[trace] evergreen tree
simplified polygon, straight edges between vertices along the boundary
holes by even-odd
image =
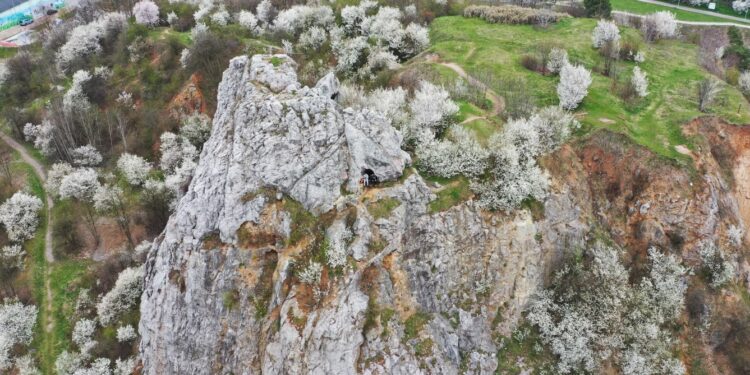
[[[609,0],[584,0],[584,5],[588,17],[603,18],[609,18],[611,14],[611,5]]]

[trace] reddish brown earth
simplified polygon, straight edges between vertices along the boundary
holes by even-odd
[[[168,108],[169,113],[173,116],[178,117],[182,115],[189,115],[195,113],[206,113],[206,103],[202,91],[199,89],[202,78],[199,74],[193,74],[188,82],[183,87],[180,91],[171,101]]]

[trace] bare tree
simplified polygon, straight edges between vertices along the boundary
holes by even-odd
[[[0,151],[0,169],[5,176],[6,182],[12,188],[13,184],[11,171],[12,155],[7,149],[3,148]]]
[[[715,75],[721,76],[723,68],[721,62],[724,48],[729,45],[729,39],[726,30],[722,28],[707,28],[700,31],[699,52],[699,63],[710,72]]]
[[[721,90],[721,85],[719,81],[711,78],[706,78],[699,83],[698,88],[698,94],[699,110],[702,112],[706,112],[707,108],[712,104]]]

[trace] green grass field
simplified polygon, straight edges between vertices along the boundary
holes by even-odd
[[[697,96],[697,82],[710,75],[698,66],[697,46],[674,40],[663,41],[650,45],[643,43],[637,30],[622,28],[623,37],[640,41],[647,60],[639,66],[648,74],[650,95],[636,103],[625,103],[612,89],[612,79],[597,73],[592,73],[593,82],[586,98],[576,111],[577,116],[586,129],[604,128],[626,134],[638,143],[672,159],[683,160],[687,158],[675,150],[676,145],[691,147],[691,142],[681,132],[682,125],[703,114],[698,111]],[[592,19],[567,19],[545,30],[523,25],[519,26],[492,24],[480,20],[460,17],[443,17],[435,20],[431,27],[432,51],[440,55],[443,60],[457,63],[469,72],[481,70],[490,71],[493,75],[522,77],[526,80],[529,93],[535,97],[537,106],[557,105],[556,86],[559,78],[553,75],[545,76],[525,69],[521,64],[523,54],[533,53],[540,43],[550,43],[566,48],[572,62],[582,64],[590,70],[602,63],[602,59],[591,45],[590,35],[597,21]],[[708,113],[717,115],[733,123],[741,124],[750,122],[750,104],[736,88],[725,85],[721,95]],[[634,63],[621,62],[619,69],[624,79],[630,76]]]
[[[54,264],[49,264],[45,258],[45,234],[47,226],[46,213],[46,193],[43,185],[34,171],[29,165],[23,163],[16,153],[13,172],[26,174],[28,189],[45,203],[45,209],[40,212],[40,224],[33,239],[27,242],[25,246],[28,255],[26,268],[28,275],[21,278],[28,282],[38,309],[37,323],[34,328],[34,340],[30,346],[35,349],[35,353],[41,372],[47,374],[54,374],[54,361],[63,350],[70,349],[72,325],[75,320],[70,318],[75,315],[75,303],[80,289],[91,284],[88,271],[88,262],[74,259],[58,259]],[[46,285],[48,276],[52,300],[48,301]],[[53,217],[61,214],[60,209],[53,210]],[[47,331],[47,324],[52,321],[52,331]],[[51,306],[51,311],[46,307]]]
[[[644,3],[637,0],[611,0],[612,9],[638,14],[648,14],[663,10],[668,10],[675,14],[675,15],[678,20],[699,22],[735,22],[723,18],[676,9],[667,6],[663,6],[655,4]],[[726,6],[723,7],[719,7],[719,12],[735,16],[739,16],[730,9],[727,11]],[[679,4],[681,5],[690,6],[686,2]],[[703,10],[708,10],[705,8],[699,8]]]

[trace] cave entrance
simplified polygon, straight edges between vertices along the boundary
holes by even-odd
[[[361,175],[360,182],[364,187],[368,187],[376,185],[380,182],[379,178],[372,169],[368,168],[363,168],[361,171]]]

